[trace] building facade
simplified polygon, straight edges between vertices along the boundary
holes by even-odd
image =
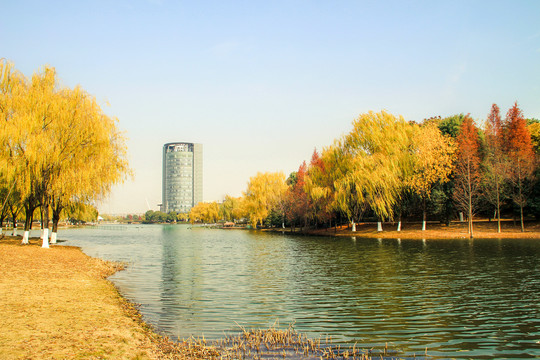
[[[203,173],[202,169],[203,163],[202,144],[189,143],[185,142],[178,142],[176,143],[168,143],[163,146],[163,164],[162,187],[162,211],[166,212],[175,211],[179,213],[188,213],[193,206],[202,201],[203,195]]]

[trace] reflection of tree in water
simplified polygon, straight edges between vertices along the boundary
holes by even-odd
[[[512,342],[524,352],[530,351],[539,324],[540,281],[533,269],[538,268],[538,245],[521,243],[517,240],[434,241],[357,239],[275,235],[255,232],[227,230],[186,229],[167,236],[162,240],[163,256],[161,294],[162,316],[159,326],[174,334],[202,336],[213,339],[240,332],[235,322],[247,328],[266,328],[279,319],[279,330],[294,322],[295,329],[315,339],[328,334],[338,344],[358,342],[359,346],[381,351],[385,344],[403,356],[423,354],[427,346],[429,355],[445,357],[478,356],[490,349],[509,356]]]

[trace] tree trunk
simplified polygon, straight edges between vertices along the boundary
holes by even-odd
[[[43,237],[42,248],[49,248],[49,215],[50,197],[46,194],[44,194],[42,200],[42,204],[41,208],[42,210],[42,217]]]
[[[500,199],[499,188],[499,184],[497,183],[496,185],[497,189],[496,193],[497,193],[496,201],[497,209],[496,208],[497,216],[497,223],[498,233],[502,232],[501,231],[501,227],[500,208]]]
[[[426,219],[427,217],[426,212],[427,214],[426,205],[426,201],[424,196],[423,199],[423,216],[422,227],[422,231],[425,231],[426,229]]]
[[[60,204],[56,204],[53,206],[52,223],[52,228],[51,239],[50,243],[52,244],[56,244],[59,219],[60,219],[60,213],[62,209],[59,205]]]
[[[524,232],[524,226],[523,211],[523,207],[524,206],[520,205],[520,209],[521,225],[521,232]]]
[[[520,216],[521,232],[524,232],[524,228],[523,209],[523,205],[525,202],[523,199],[522,195],[522,191],[521,178],[519,179],[518,198],[520,210]]]
[[[25,219],[24,232],[22,242],[22,244],[28,244],[29,242],[29,233],[31,229],[33,220],[33,213],[35,209],[35,207],[25,205],[26,214]]]
[[[377,231],[379,232],[383,231],[382,226],[382,222],[380,221],[378,221],[377,226]]]
[[[10,207],[10,211],[12,216],[13,228],[13,236],[17,236],[17,219],[18,213],[12,205],[11,203]]]
[[[352,227],[352,232],[356,232],[356,224],[353,220],[351,223]]]
[[[473,236],[473,232],[472,215],[472,182],[470,170],[470,162],[467,169],[468,171],[468,209],[469,225],[469,229],[470,237],[472,240]]]

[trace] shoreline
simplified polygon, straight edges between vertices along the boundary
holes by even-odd
[[[0,353],[7,358],[118,358],[151,359],[217,359],[254,358],[262,341],[266,344],[270,338],[274,347],[268,348],[268,356],[285,359],[308,359],[330,358],[337,355],[334,351],[351,351],[347,349],[337,350],[331,343],[321,344],[289,329],[246,330],[240,327],[238,335],[209,342],[203,339],[172,340],[144,321],[137,305],[125,298],[107,277],[125,268],[125,264],[107,261],[84,254],[81,248],[75,246],[53,245],[48,249],[41,248],[41,240],[37,237],[30,238],[30,245],[20,246],[21,237],[6,236],[0,239],[0,311],[3,315],[0,320],[3,331],[0,335]],[[449,227],[430,223],[427,231],[421,231],[420,224],[406,224],[402,232],[388,230],[388,223],[382,233],[376,231],[376,223],[359,224],[355,233],[345,227],[309,231],[305,235],[389,239],[433,240],[440,239],[468,240],[465,224],[453,224]],[[520,233],[508,220],[500,234],[492,230],[496,223],[486,222],[477,227],[475,239],[493,238],[510,239],[540,239],[539,223],[529,224],[527,233]],[[357,353],[349,358],[370,359],[369,355],[379,355],[377,351],[368,354],[363,349],[356,349]],[[302,356],[298,349],[310,352],[308,357]],[[283,229],[262,230],[282,233]],[[304,235],[297,230],[293,235]],[[253,357],[244,357],[250,351]]]
[[[311,229],[302,232],[298,227],[293,233],[290,228],[275,228],[261,229],[261,231],[276,232],[294,235],[325,236],[334,237],[352,237],[378,239],[424,240],[470,240],[467,227],[467,223],[453,222],[448,226],[439,223],[432,222],[427,224],[426,230],[421,230],[421,223],[402,223],[402,231],[397,231],[397,223],[387,223],[383,224],[383,231],[377,231],[377,223],[358,223],[356,226],[357,231],[353,232],[348,226],[342,226],[337,228]],[[497,221],[476,221],[473,224],[473,239],[540,239],[540,222],[529,222],[525,227],[525,232],[521,232],[520,225],[513,225],[513,220],[506,220],[501,223],[501,233],[497,232]]]
[[[174,341],[159,333],[157,329],[144,321],[137,305],[125,298],[107,277],[125,268],[125,264],[102,260],[87,255],[77,246],[52,245],[47,249],[41,248],[41,240],[37,237],[29,238],[29,245],[20,245],[21,237],[6,236],[0,240],[0,313],[0,325],[3,330],[0,334],[0,353],[4,358],[15,359],[85,358],[158,359],[250,359],[269,358],[292,359],[313,359],[345,357],[352,359],[370,359],[369,351],[361,348],[340,348],[320,339],[310,339],[294,330],[291,325],[286,331],[274,328],[247,330],[239,326],[238,334],[213,341],[197,338]],[[387,348],[380,352],[386,354]]]
[[[123,297],[107,277],[124,268],[123,264],[106,261],[85,255],[79,247],[53,245],[48,249],[43,249],[39,238],[31,238],[28,245],[20,245],[21,237],[5,237],[0,240],[0,269],[2,276],[0,283],[0,311],[3,315],[0,321],[3,330],[0,336],[0,352],[7,358],[104,358],[130,358],[149,359],[158,358],[159,343],[163,340],[142,320],[136,306]]]

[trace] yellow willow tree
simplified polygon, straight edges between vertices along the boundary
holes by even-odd
[[[211,223],[216,223],[219,219],[219,204],[216,202],[207,203],[203,202],[198,203],[198,204],[191,208],[189,215],[190,222],[192,224],[196,222]]]
[[[348,163],[344,178],[339,181],[337,188],[345,187],[354,190],[356,196],[350,201],[359,201],[368,205],[379,220],[378,225],[378,231],[382,231],[382,220],[393,219],[394,210],[400,199],[408,177],[412,170],[412,159],[411,152],[413,127],[400,116],[395,116],[385,111],[377,113],[371,111],[358,117],[353,123],[353,130],[342,141],[342,152]]]
[[[6,213],[8,208],[14,201],[13,195],[17,192],[16,186],[17,180],[16,176],[17,172],[16,167],[20,165],[17,161],[18,159],[18,150],[15,146],[17,139],[17,128],[13,125],[18,120],[19,112],[16,111],[22,101],[22,97],[26,92],[26,80],[23,75],[15,70],[12,64],[5,61],[0,61],[0,203],[2,215]]]
[[[431,197],[431,193],[434,186],[439,183],[446,183],[454,167],[456,147],[453,140],[448,136],[443,135],[435,123],[429,122],[419,127],[415,126],[415,130],[413,136],[413,170],[409,181],[409,185],[414,192],[421,197],[422,201],[423,217],[422,230],[426,230],[426,203]]]
[[[223,219],[235,222],[244,216],[243,198],[239,197],[234,197],[226,195],[224,200],[220,207],[220,213]]]
[[[111,191],[111,186],[122,181],[125,177],[131,173],[126,158],[126,151],[125,140],[117,127],[117,119],[111,118],[104,114],[94,98],[78,87],[74,89],[64,89],[58,93],[59,101],[61,105],[57,115],[54,135],[49,141],[53,142],[51,160],[52,168],[50,185],[47,189],[47,194],[50,199],[53,212],[53,225],[51,242],[55,244],[58,223],[62,209],[68,204],[73,202],[90,203],[100,200]]]
[[[359,173],[357,168],[353,154],[349,152],[343,140],[341,141],[336,141],[333,146],[324,149],[322,155],[323,163],[327,164],[325,173],[321,179],[310,175],[306,187],[311,197],[316,201],[321,201],[330,200],[329,204],[332,209],[338,210],[345,214],[352,228],[352,231],[356,231],[356,224],[362,217],[368,207],[368,203],[364,191],[363,183],[358,177]],[[313,179],[317,182],[312,184]]]
[[[271,210],[280,210],[284,195],[287,189],[287,185],[285,181],[285,175],[281,172],[269,173],[271,172],[262,173],[258,172],[256,176],[250,178],[247,189],[244,195],[245,210],[250,219],[253,227],[256,227],[258,223],[262,224],[269,214]]]
[[[2,142],[2,160],[11,164],[16,180],[16,189],[24,204],[26,218],[23,243],[27,243],[35,208],[41,205],[44,230],[43,247],[48,247],[48,234],[49,212],[53,199],[58,200],[55,205],[60,203],[59,198],[87,201],[95,200],[109,191],[112,184],[120,180],[125,173],[129,171],[125,157],[126,150],[123,138],[116,127],[117,120],[108,118],[101,110],[93,98],[77,88],[73,90],[57,90],[56,71],[47,66],[42,72],[34,74],[30,82],[22,76],[20,81],[22,90],[17,92],[16,101],[12,101],[6,111],[10,116],[3,117],[1,138]]]
[[[46,155],[50,150],[43,134],[49,130],[49,126],[52,122],[55,107],[54,100],[55,72],[47,67],[42,73],[34,74],[30,82],[23,77],[19,80],[21,84],[15,100],[7,110],[12,115],[3,123],[2,134],[9,141],[3,141],[3,152],[8,158],[16,177],[16,188],[21,197],[25,210],[25,230],[22,243],[28,243],[29,231],[31,227],[34,211],[40,204],[45,184],[47,180],[47,174]],[[49,245],[44,243],[45,248]]]

